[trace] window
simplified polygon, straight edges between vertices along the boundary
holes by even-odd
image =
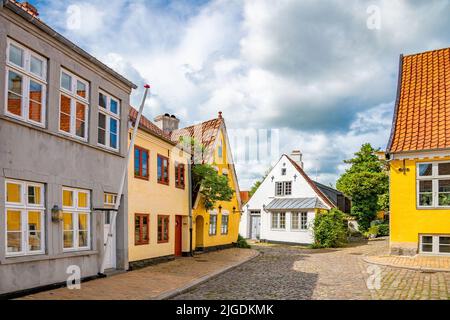
[[[286,168],[282,168],[281,170],[281,174],[282,176],[286,176],[287,170]]]
[[[120,104],[119,100],[103,92],[99,92],[99,107],[98,130],[98,144],[114,150],[119,150],[119,144],[120,112]]]
[[[300,224],[301,230],[307,230],[308,228],[308,221],[307,212],[302,212],[300,217],[301,221],[300,219]]]
[[[148,180],[149,178],[149,151],[138,146],[135,146],[134,153],[134,172],[135,178],[145,179]]]
[[[104,205],[108,207],[115,206],[117,200],[117,196],[116,194],[108,193],[104,193]]]
[[[420,238],[420,253],[446,254],[450,254],[450,235],[421,235]]]
[[[7,115],[39,126],[45,126],[46,93],[47,81],[47,60],[34,52],[9,39],[8,40],[7,50],[6,77],[7,84],[6,101],[5,106]]]
[[[157,179],[158,183],[165,184],[169,185],[169,170],[168,163],[169,165],[169,160],[168,158],[158,154],[157,159]]]
[[[169,224],[170,218],[169,216],[159,215],[158,218],[158,243],[167,243],[169,240]]]
[[[44,185],[29,182],[10,180],[6,180],[6,240],[6,256],[18,256],[44,254],[44,241],[45,237],[44,232],[44,225],[45,221],[44,216],[45,209],[44,204]]]
[[[217,213],[215,212],[210,212],[209,232],[209,235],[216,235],[217,233]]]
[[[417,165],[417,204],[419,208],[427,208],[450,207],[450,162],[436,162],[432,163],[421,163]]]
[[[286,213],[282,212],[278,212],[280,213],[272,213],[271,226],[272,229],[277,229],[284,230],[286,227]]]
[[[220,140],[218,146],[218,157],[221,158],[223,157],[223,144],[222,140]]]
[[[291,215],[291,230],[299,230],[299,213],[297,212],[292,212]]]
[[[229,215],[225,213],[222,214],[221,223],[221,234],[223,235],[227,235],[228,233]]]
[[[276,182],[276,184],[275,189],[276,187],[275,195],[278,196],[282,196],[291,195],[292,193],[292,182],[288,181],[289,182]]]
[[[60,75],[60,103],[59,126],[60,132],[82,140],[87,141],[88,123],[88,95],[89,87],[88,82],[63,69],[62,68]]]
[[[135,214],[135,245],[142,245],[149,244],[149,214]]]
[[[185,165],[183,164],[176,163],[175,166],[175,184],[177,188],[185,189]]]
[[[86,190],[75,189],[71,188],[63,188],[62,192],[63,200],[63,247],[64,251],[86,250],[90,248],[90,215],[91,211],[90,200],[90,192]]]

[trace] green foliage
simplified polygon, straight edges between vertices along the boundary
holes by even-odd
[[[269,174],[272,169],[272,167],[267,170],[266,171],[264,175],[261,179],[261,180],[256,181],[251,188],[249,192],[249,196],[252,197],[254,193],[255,193],[262,183],[266,178]]]
[[[375,219],[378,211],[382,206],[386,211],[389,201],[387,197],[388,189],[388,176],[385,169],[385,164],[379,160],[375,152],[377,151],[369,144],[364,144],[359,151],[355,153],[355,157],[344,162],[352,165],[339,179],[336,185],[339,190],[352,199],[352,207],[351,214],[357,217],[359,225],[362,231],[366,231],[370,226],[370,222]]]
[[[251,247],[248,243],[245,238],[244,238],[240,235],[238,235],[237,246],[239,248],[251,248]]]
[[[364,231],[364,236],[366,236],[368,238],[376,238],[378,236],[379,232],[379,226],[377,225],[372,225],[365,233]]]
[[[384,237],[385,236],[389,236],[389,225],[388,223],[385,223],[378,225],[378,236]]]
[[[207,211],[213,209],[217,201],[229,201],[233,198],[234,191],[229,185],[227,177],[219,175],[215,169],[211,165],[205,164],[200,165],[193,165],[192,170],[193,190],[199,190],[200,194],[203,196],[204,206]]]
[[[324,213],[318,214],[315,219],[313,228],[314,234],[314,241],[313,248],[335,248],[341,246],[347,242],[347,233],[346,222],[344,218],[344,214],[337,209],[332,209],[331,211]]]

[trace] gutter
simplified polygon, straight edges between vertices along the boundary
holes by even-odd
[[[47,34],[53,38],[71,49],[104,71],[108,73],[125,84],[129,87],[133,89],[139,88],[135,84],[106,65],[91,55],[57,32],[40,20],[34,17],[25,11],[10,0],[2,0],[2,7],[7,8],[23,18]]]
[[[193,257],[193,245],[192,247],[193,239],[193,220],[192,199],[192,176],[191,169],[192,167],[191,158],[188,164],[188,184],[189,190],[188,194],[189,200],[188,199],[189,209],[189,255]]]

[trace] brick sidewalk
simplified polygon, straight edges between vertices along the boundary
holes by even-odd
[[[81,284],[81,290],[71,290],[64,288],[48,291],[31,295],[21,298],[27,300],[141,300],[154,299],[173,291],[190,285],[201,279],[248,260],[254,257],[258,254],[255,250],[233,248],[199,255],[192,258],[179,258],[173,261],[152,266],[138,270],[125,273],[114,276],[91,281]]]
[[[365,258],[365,262],[376,264],[393,267],[407,268],[411,269],[422,270],[426,270],[439,271],[450,272],[450,257],[438,256],[426,256],[418,255],[413,257],[401,256],[369,256]]]

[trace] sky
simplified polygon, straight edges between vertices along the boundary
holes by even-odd
[[[143,93],[142,87],[146,82],[152,84],[152,97],[146,102],[145,115],[151,119],[162,113],[175,114],[181,121],[181,127],[215,118],[220,110],[233,137],[231,143],[234,154],[248,154],[235,161],[241,190],[249,189],[281,155],[298,149],[302,151],[306,172],[321,183],[333,185],[346,168],[343,160],[348,159],[366,142],[384,150],[389,138],[397,88],[399,55],[416,53],[450,46],[450,0],[410,1],[391,0],[369,1],[343,0],[339,1],[295,0],[197,0],[193,1],[93,0],[89,1],[75,0],[56,1],[34,0],[42,19],[53,28],[141,87],[134,91],[131,100],[133,105],[138,105]],[[258,157],[254,155],[257,134],[273,137],[272,154],[261,151]]]

